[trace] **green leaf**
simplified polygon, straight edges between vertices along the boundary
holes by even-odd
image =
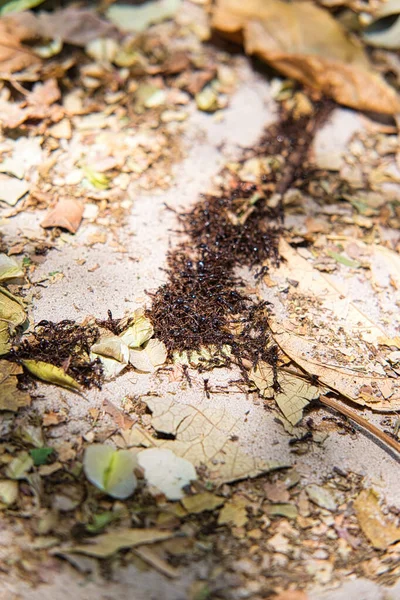
[[[101,513],[93,515],[93,522],[86,525],[86,530],[90,533],[95,534],[99,532],[103,529],[110,523],[117,518],[116,514],[110,511],[108,511]]]
[[[11,13],[15,13],[24,11],[35,7],[43,3],[45,0],[11,0],[7,2],[6,1],[5,5],[0,8],[0,15],[2,16]]]
[[[327,254],[333,258],[339,263],[352,268],[358,268],[362,265],[358,262],[354,261],[340,254],[330,250],[329,251],[328,249]]]
[[[137,486],[137,481],[133,471],[136,465],[136,460],[134,454],[127,450],[116,450],[110,446],[99,444],[94,444],[85,449],[83,464],[85,474],[89,481],[98,488],[114,498],[125,499],[132,495]]]
[[[35,466],[38,466],[46,464],[48,457],[54,452],[53,448],[44,447],[42,448],[38,448],[32,449],[30,450],[30,454],[33,460]]]
[[[49,383],[52,383],[71,390],[80,390],[80,385],[61,368],[46,362],[29,359],[21,360],[21,364],[33,375],[38,378]]]

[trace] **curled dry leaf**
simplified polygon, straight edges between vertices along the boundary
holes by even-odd
[[[285,242],[281,240],[280,253],[285,260],[278,269],[269,270],[269,278],[279,285],[262,288],[262,297],[272,303],[274,308],[269,317],[269,323],[275,340],[286,355],[307,372],[318,377],[320,382],[358,404],[365,405],[375,410],[394,411],[400,409],[400,382],[394,377],[384,358],[390,351],[381,349],[375,354],[370,351],[371,345],[378,350],[382,340],[391,337],[379,322],[374,322],[368,315],[368,302],[388,308],[393,304],[393,296],[399,293],[391,286],[390,281],[400,281],[400,256],[385,248],[362,246],[366,253],[370,253],[369,259],[372,276],[382,289],[382,298],[376,298],[377,286],[370,288],[368,281],[354,300],[349,293],[347,280],[340,280],[313,268],[312,260],[305,259]],[[299,284],[284,294],[279,293],[279,286],[286,285],[289,279]],[[384,311],[381,322],[387,318]]]
[[[16,377],[24,371],[21,366],[5,360],[0,360],[0,411],[17,411],[19,408],[29,406],[31,401],[30,395],[26,392],[18,389],[17,387],[18,381]],[[0,346],[1,344],[1,331],[0,333]]]
[[[196,471],[192,463],[187,460],[177,456],[171,450],[162,448],[150,448],[138,453],[137,458],[139,466],[143,468],[145,478],[148,484],[154,486],[159,490],[170,500],[178,500],[184,497],[184,493],[183,488],[190,484],[190,482],[197,479]]]
[[[274,379],[273,368],[266,363],[261,362],[249,372],[249,377],[254,383],[264,397],[273,397],[286,418],[292,425],[296,425],[302,418],[303,414],[303,409],[314,399],[318,398],[320,394],[319,389],[300,378],[292,374],[280,372],[278,379],[282,391],[275,393],[273,389]]]
[[[138,348],[141,346],[152,337],[154,333],[154,329],[150,320],[143,315],[139,312],[138,316],[139,317],[135,318],[134,324],[122,333],[121,338],[129,348]]]
[[[75,391],[80,391],[80,385],[60,367],[54,365],[43,361],[39,361],[31,359],[25,359],[20,362],[32,375],[48,383],[50,383]]]
[[[47,215],[40,225],[44,228],[60,227],[72,233],[76,233],[81,223],[84,209],[84,207],[82,203],[72,198],[66,198],[58,201],[56,205]]]
[[[107,336],[100,339],[100,341],[92,346],[90,356],[91,360],[99,358],[102,364],[106,378],[111,378],[116,376],[123,371],[128,364],[129,360],[129,348],[119,336]]]
[[[363,38],[366,43],[373,46],[380,47],[393,50],[400,49],[400,0],[390,0],[380,3],[378,9],[374,14],[374,19],[364,31]]]
[[[354,507],[359,524],[363,532],[375,548],[383,550],[392,544],[400,540],[400,528],[393,522],[389,520],[387,516],[383,514],[382,510],[379,504],[379,498],[377,494],[372,488],[368,490],[364,490],[359,494],[354,502]]]
[[[0,78],[25,69],[28,67],[41,64],[41,60],[29,48],[22,45],[21,42],[29,37],[26,29],[19,27],[15,27],[14,24],[6,19],[0,19]]]
[[[0,174],[0,201],[6,202],[9,206],[15,206],[20,199],[29,191],[29,185],[26,181],[15,178],[4,174]],[[5,124],[1,116],[0,115],[0,120]]]
[[[213,27],[235,41],[243,41],[246,53],[258,55],[287,76],[292,77],[311,87],[315,88],[332,97],[339,103],[359,109],[394,114],[400,111],[400,100],[397,94],[374,70],[362,48],[347,37],[341,25],[325,10],[308,1],[287,3],[282,0],[245,0],[218,0],[213,14]]]

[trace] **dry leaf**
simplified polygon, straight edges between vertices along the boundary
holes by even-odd
[[[114,498],[121,499],[125,499],[131,496],[137,487],[137,480],[134,474],[134,469],[137,464],[136,459],[133,453],[127,450],[116,450],[112,447],[104,444],[94,444],[86,448],[83,461],[83,466],[85,474],[89,481],[98,488]]]
[[[107,378],[113,378],[122,372],[128,364],[129,360],[129,349],[120,337],[109,335],[99,339],[101,340],[92,346],[90,356],[91,360],[99,358],[103,366],[104,373]]]
[[[247,523],[248,519],[246,508],[249,502],[244,498],[240,496],[234,496],[231,500],[226,503],[222,509],[219,515],[218,522],[219,525],[227,524],[228,525],[232,525],[236,527],[243,527]]]
[[[219,507],[224,504],[225,500],[223,497],[215,495],[209,492],[205,492],[183,498],[182,497],[181,503],[188,513],[193,514],[197,514],[206,511],[211,511]]]
[[[364,31],[363,38],[366,43],[373,46],[380,47],[393,50],[400,49],[400,0],[387,0],[384,2],[380,2],[374,14],[374,19]]]
[[[8,291],[8,290],[0,286],[0,355],[6,354],[11,348],[10,336],[15,332],[16,328],[22,325],[26,320],[26,313],[19,299]]]
[[[258,55],[284,74],[299,80],[309,86],[320,90],[340,103],[358,109],[393,114],[400,112],[400,100],[394,89],[389,86],[373,69],[363,49],[348,37],[337,20],[327,11],[310,2],[295,2],[289,3],[282,0],[245,0],[218,0],[213,14],[213,26],[228,37],[236,41],[242,39],[247,53]]]
[[[151,2],[147,2],[141,5],[118,4],[114,4],[108,9],[107,16],[111,21],[123,31],[141,32],[145,30],[150,24],[159,22],[169,18],[173,17],[179,8],[182,0],[156,0]]]
[[[264,397],[274,398],[280,409],[286,418],[292,425],[296,425],[302,418],[303,414],[303,408],[309,404],[311,400],[318,398],[320,394],[319,389],[300,378],[291,374],[281,372],[277,379],[283,391],[275,393],[273,389],[274,377],[272,367],[266,363],[260,362],[249,374],[249,378],[253,381]]]
[[[14,27],[12,23],[9,23],[8,19],[0,19],[0,78],[22,70],[33,65],[40,65],[41,61],[28,47],[24,47],[20,42],[25,39],[26,32],[22,28]]]
[[[25,359],[20,362],[32,375],[46,382],[61,386],[74,391],[80,390],[80,385],[61,368],[46,362],[29,359]]]
[[[130,349],[129,362],[138,370],[144,372],[151,372],[165,363],[167,356],[167,352],[165,344],[160,340],[153,338],[144,344],[142,348],[138,349]]]
[[[310,484],[305,488],[308,496],[311,501],[318,506],[326,509],[330,511],[336,510],[337,504],[330,491],[323,487],[315,484]]]
[[[124,439],[128,447],[135,446],[170,448],[175,454],[188,460],[196,467],[205,466],[208,470],[210,479],[218,484],[250,477],[256,477],[262,473],[288,466],[274,461],[263,460],[245,453],[237,442],[230,439],[239,432],[242,421],[240,417],[235,418],[223,409],[217,410],[208,406],[197,407],[178,403],[172,398],[158,398],[154,400],[146,397],[145,402],[153,413],[152,426],[158,431],[171,434],[176,436],[176,440],[157,440],[144,430],[134,426],[130,432],[122,433]]]
[[[0,480],[0,508],[2,504],[8,506],[9,506],[15,503],[18,497],[18,492],[19,490],[17,482],[12,480]]]
[[[26,392],[18,389],[17,386],[18,382],[17,375],[21,374],[23,370],[21,366],[5,360],[0,360],[0,411],[17,411],[19,408],[29,406],[31,402],[30,395]]]
[[[354,507],[359,524],[363,532],[372,544],[374,548],[384,550],[392,544],[400,540],[400,527],[396,526],[395,523],[390,521],[387,516],[383,514],[379,502],[379,498],[376,492],[372,489],[361,491],[354,502]]]
[[[29,185],[26,181],[15,178],[4,174],[0,174],[0,201],[4,201],[11,206],[15,206],[19,199],[23,197],[29,190]]]
[[[192,463],[187,460],[177,456],[170,449],[162,448],[152,448],[141,451],[137,455],[137,460],[139,465],[144,471],[144,476],[148,484],[155,487],[159,490],[170,500],[178,500],[184,497],[184,493],[183,489],[193,481],[197,479],[196,471]]]
[[[301,257],[299,253],[282,240],[280,246],[281,256],[285,259],[279,269],[270,269],[269,276],[277,285],[273,287],[263,286],[262,297],[272,303],[274,308],[269,317],[269,321],[275,340],[286,355],[307,372],[318,377],[320,382],[353,401],[377,410],[393,411],[400,409],[400,382],[393,377],[390,369],[386,372],[382,357],[374,357],[370,350],[371,345],[378,348],[381,339],[390,337],[384,329],[370,318],[360,303],[353,300],[338,279],[314,269],[312,262]],[[373,277],[381,277],[380,283],[390,285],[383,277],[389,280],[389,272],[400,280],[400,256],[386,249],[383,253],[376,247],[370,247],[370,266]],[[283,296],[278,290],[282,284],[287,285],[288,280],[299,281],[297,288],[291,288]],[[371,302],[378,304],[373,296]],[[391,287],[392,298],[395,293]]]
[[[116,33],[115,28],[109,23],[98,16],[95,11],[71,7],[63,10],[59,10],[51,12],[43,11],[38,14],[28,11],[6,17],[3,20],[11,30],[22,30],[25,34],[24,39],[30,37],[31,39],[39,37],[52,40],[57,39],[70,44],[85,47],[90,41],[99,37],[106,37]]]
[[[179,569],[175,568],[168,564],[168,562],[160,557],[152,548],[147,546],[135,548],[134,553],[146,562],[166,576],[172,578],[177,578],[180,574]]]
[[[174,536],[174,532],[148,528],[150,529],[128,529],[120,531],[116,531],[97,536],[91,540],[91,543],[85,544],[59,549],[55,553],[60,554],[67,552],[79,553],[99,558],[105,558],[110,556],[122,549],[135,547],[144,544],[149,544],[168,539]]]
[[[66,198],[58,201],[56,205],[47,215],[40,225],[44,228],[60,227],[72,233],[76,233],[81,223],[84,209],[84,207],[82,203],[72,198]]]
[[[5,254],[0,254],[0,282],[4,281],[8,279],[23,277],[24,273],[20,266],[15,259]]]

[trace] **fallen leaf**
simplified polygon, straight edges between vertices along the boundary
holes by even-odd
[[[61,93],[56,80],[57,79],[51,78],[43,82],[39,82],[35,84],[31,92],[26,97],[26,102],[34,111],[38,112],[44,111],[61,98]]]
[[[314,399],[318,398],[320,394],[319,389],[300,378],[288,373],[283,373],[281,370],[278,380],[282,390],[281,392],[273,392],[274,375],[272,367],[266,363],[260,362],[249,374],[249,378],[255,383],[261,394],[267,397],[273,397],[286,418],[292,425],[296,425],[302,418],[303,414],[303,408],[309,404]]]
[[[400,48],[400,4],[399,0],[389,0],[379,4],[374,12],[372,22],[368,24],[363,33],[363,39],[367,44],[378,47],[395,50]]]
[[[0,505],[2,504],[8,506],[10,506],[15,503],[18,498],[18,484],[16,481],[8,480],[0,480]]]
[[[4,174],[0,174],[0,201],[5,202],[11,206],[15,206],[20,199],[29,191],[30,187],[26,181],[22,181],[14,177],[9,176]]]
[[[214,11],[212,25],[219,31],[235,41],[243,39],[245,49],[248,54],[256,54],[287,76],[297,79],[309,86],[320,90],[340,103],[358,109],[393,114],[400,112],[400,101],[396,92],[374,70],[362,47],[349,38],[340,24],[328,11],[310,2],[296,2],[288,3],[281,0],[245,0],[218,0]]]
[[[176,456],[173,451],[163,448],[152,448],[141,451],[137,455],[138,465],[144,470],[144,476],[148,484],[154,486],[159,490],[170,500],[178,500],[184,497],[184,493],[183,488],[189,485],[193,481],[197,479],[196,471],[192,463],[185,459]]]
[[[91,360],[99,358],[102,364],[106,378],[112,378],[118,375],[125,369],[129,362],[129,348],[119,336],[105,336],[92,346],[90,356]]]
[[[43,380],[43,381],[64,387],[68,389],[77,391],[80,390],[80,385],[61,368],[43,361],[38,361],[31,359],[25,359],[20,362],[30,373],[39,379]]]
[[[60,227],[72,233],[76,233],[81,223],[84,209],[84,207],[82,203],[72,198],[66,198],[58,201],[56,205],[46,216],[40,225],[44,228]]]
[[[16,72],[21,71],[33,65],[41,65],[41,60],[29,48],[22,45],[21,41],[25,39],[25,35],[26,31],[22,28],[15,27],[5,19],[0,19],[0,72],[2,76],[6,76]]]
[[[359,524],[364,534],[372,544],[374,548],[385,550],[392,544],[400,540],[400,527],[396,526],[394,522],[391,522],[387,516],[383,514],[382,510],[379,504],[379,498],[376,492],[372,489],[361,491],[354,502],[354,507]]]
[[[205,492],[197,494],[191,496],[187,496],[181,499],[181,503],[187,512],[191,514],[197,514],[206,511],[211,511],[219,507],[224,504],[225,500],[223,497],[215,495],[209,492]]]
[[[133,471],[137,463],[134,454],[127,450],[115,450],[113,447],[101,444],[94,444],[86,448],[83,461],[83,466],[85,474],[89,481],[98,488],[114,498],[125,499],[132,495],[137,486],[137,481]]]
[[[167,448],[190,462],[196,467],[206,466],[210,479],[217,484],[234,481],[250,477],[255,477],[263,473],[287,466],[283,463],[265,460],[245,453],[237,442],[233,439],[240,430],[242,422],[242,417],[234,417],[224,409],[216,409],[209,406],[195,406],[178,403],[174,398],[160,398],[155,399],[149,398],[144,399],[153,414],[151,423],[156,431],[174,435],[176,439],[172,440],[157,440],[144,430],[136,426],[129,432],[122,432],[123,438],[128,447],[137,446]]]
[[[26,475],[33,468],[34,464],[32,457],[25,451],[21,451],[7,466],[5,473],[7,477],[14,480],[25,479]]]
[[[111,556],[121,549],[130,548],[144,544],[149,544],[168,539],[174,536],[174,532],[149,528],[150,529],[128,529],[120,531],[116,531],[97,536],[91,540],[91,543],[78,545],[55,550],[54,553],[59,554],[66,552],[78,553],[99,558],[105,558]]]
[[[30,450],[30,455],[32,458],[35,466],[40,466],[46,464],[49,457],[54,451],[53,448],[41,447],[43,448],[35,448]]]
[[[57,139],[63,139],[70,140],[72,136],[72,128],[70,120],[65,118],[48,129],[48,133],[53,137]]]
[[[298,252],[282,240],[280,244],[280,253],[283,259],[279,269],[270,268],[268,276],[276,285],[271,287],[263,286],[261,294],[263,299],[271,302],[274,308],[269,317],[269,323],[275,340],[285,354],[305,371],[318,377],[320,382],[351,400],[375,410],[395,411],[400,409],[400,382],[392,376],[391,369],[385,368],[384,354],[376,357],[370,350],[371,345],[378,348],[381,340],[390,337],[383,327],[369,316],[367,303],[364,310],[362,302],[367,302],[367,297],[353,299],[349,294],[346,282],[314,269],[312,261],[302,257]],[[390,285],[389,273],[400,281],[400,256],[386,249],[382,253],[378,248],[370,247],[370,267],[372,275],[383,285]],[[287,294],[282,295],[278,289],[289,280],[299,281],[297,288],[290,288]],[[370,300],[374,306],[378,303],[373,289],[369,288]],[[368,248],[357,242],[366,252]],[[393,296],[393,288],[388,288]]]
[[[135,319],[134,324],[127,329],[121,334],[121,338],[129,348],[138,348],[148,341],[152,337],[154,333],[154,329],[150,320],[141,314]]]
[[[282,516],[291,519],[296,519],[298,515],[297,509],[295,505],[288,503],[281,503],[279,504],[272,504],[265,507],[266,514],[270,517],[278,516]]]
[[[12,336],[17,328],[25,323],[26,319],[26,313],[19,299],[8,291],[8,290],[0,286],[0,355],[7,354],[11,347],[10,336]]]
[[[10,28],[28,32],[30,38],[41,37],[44,39],[57,39],[70,44],[84,47],[91,41],[99,37],[104,37],[115,35],[116,31],[114,27],[105,20],[98,16],[95,11],[71,7],[62,10],[58,10],[50,12],[43,11],[38,14],[30,11],[24,11],[23,13],[7,16],[4,20]]]
[[[0,254],[0,282],[4,281],[8,279],[23,277],[24,276],[24,272],[20,266],[15,259],[5,254]]]
[[[114,24],[123,31],[140,32],[148,28],[151,24],[160,22],[174,16],[178,10],[181,4],[181,0],[154,0],[156,1],[147,2],[138,6],[126,4],[113,4],[107,11],[107,16],[110,20]]]
[[[336,510],[337,504],[331,492],[325,488],[315,484],[310,484],[305,488],[308,496],[311,501],[318,506],[327,510],[332,511]]]
[[[167,356],[167,351],[164,343],[159,340],[152,338],[139,349],[130,349],[129,361],[137,370],[145,372],[151,372],[165,363]]]
[[[248,501],[244,498],[240,496],[235,496],[227,502],[219,513],[218,522],[219,525],[227,524],[228,525],[232,525],[236,527],[242,527],[248,522],[248,517],[246,508],[248,505]]]
[[[180,574],[179,569],[175,568],[168,564],[168,562],[156,554],[153,549],[147,546],[139,547],[134,549],[134,553],[138,556],[144,561],[159,571],[164,575],[171,578],[177,578]]]

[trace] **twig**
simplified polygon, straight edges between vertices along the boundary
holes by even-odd
[[[344,415],[358,424],[380,440],[400,454],[400,443],[385,433],[380,429],[355,412],[345,406],[334,400],[325,396],[320,396],[319,402],[327,406]]]

